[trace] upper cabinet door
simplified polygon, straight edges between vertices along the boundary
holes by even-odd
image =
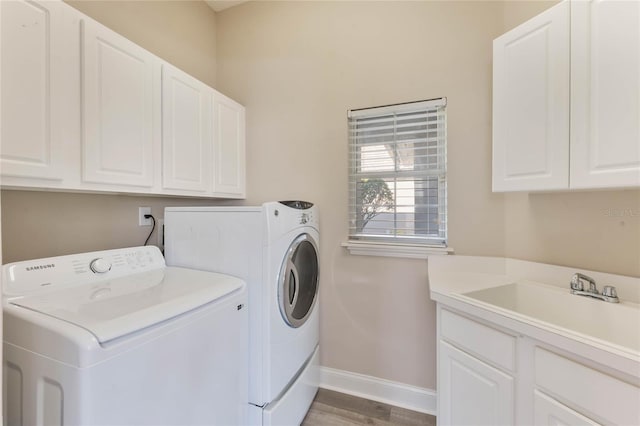
[[[0,166],[3,176],[8,176],[60,180],[64,174],[64,148],[72,136],[64,132],[70,127],[65,119],[71,110],[79,113],[79,101],[72,95],[78,93],[77,88],[69,87],[69,76],[78,77],[77,68],[78,51],[72,52],[77,43],[73,43],[74,27],[66,12],[68,6],[60,2],[0,1],[1,28],[0,39],[2,91],[1,102],[1,135]]]
[[[154,55],[114,32],[89,19],[84,19],[81,26],[82,47],[83,133],[82,137],[83,159],[83,182],[145,187],[151,187],[153,183],[153,145],[154,115],[153,111],[154,67],[158,64]]]
[[[224,196],[245,198],[245,193],[245,108],[240,104],[221,94],[216,92],[214,99],[215,128],[214,149],[214,193]]]
[[[571,17],[572,104],[571,149],[571,188],[584,188],[640,186],[640,1],[593,0],[572,2]]]
[[[562,2],[495,40],[493,47],[493,85],[494,91],[493,110],[493,191],[543,190],[568,188],[569,134],[570,83],[569,46],[570,7],[568,2]]]
[[[211,191],[212,185],[212,178],[211,174],[212,164],[213,113],[212,108],[213,89],[182,71],[168,64],[162,64],[162,108],[163,112],[162,129],[163,176],[162,181],[163,189],[193,191],[204,194]]]

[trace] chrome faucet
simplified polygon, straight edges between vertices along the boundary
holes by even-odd
[[[598,291],[595,280],[590,277],[580,273],[575,273],[572,277],[570,282],[571,294],[595,298],[612,303],[619,303],[619,299],[615,287],[611,286],[604,286],[602,293]],[[589,288],[585,290],[585,282],[589,284]]]

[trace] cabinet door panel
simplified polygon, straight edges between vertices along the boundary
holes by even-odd
[[[513,407],[514,403],[514,385],[512,377],[490,366],[444,342],[440,340],[439,361],[439,370],[438,423],[445,425],[509,425],[514,423]]]
[[[87,182],[150,187],[153,183],[153,85],[155,56],[113,32],[90,20],[85,20],[82,25],[83,67],[83,181]]]
[[[572,2],[571,30],[572,92],[571,165],[571,187],[582,188],[640,186],[640,1],[593,0],[588,2]]]
[[[631,425],[640,424],[640,388],[569,359],[539,347],[535,347],[535,383],[537,387],[581,411],[590,411],[610,424]],[[590,383],[586,388],[584,383]],[[604,405],[602,401],[608,401]]]
[[[534,394],[534,424],[540,426],[598,426],[599,424],[560,403],[535,389]]]
[[[0,164],[3,176],[12,176],[51,179],[62,179],[61,136],[60,131],[63,126],[59,116],[61,109],[74,108],[72,104],[56,95],[70,64],[64,62],[64,5],[57,2],[2,1],[1,27],[2,81],[1,130],[2,147],[0,155]]]
[[[212,185],[211,170],[213,166],[211,161],[213,116],[212,111],[212,100],[213,90],[189,75],[167,64],[162,66],[163,138],[163,188],[168,189],[204,192],[210,192]]]
[[[495,40],[493,48],[494,73],[493,78],[494,97],[493,122],[493,191],[539,190],[568,188],[569,122],[569,3],[563,2]]]
[[[224,96],[216,93],[215,98],[215,135],[214,144],[215,150],[214,193],[237,195],[244,197],[245,193],[245,137],[244,133],[245,123],[244,107]]]

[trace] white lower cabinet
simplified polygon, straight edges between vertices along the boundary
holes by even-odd
[[[582,425],[595,426],[599,424],[573,410],[541,392],[537,390],[534,393],[534,424],[538,426],[560,426],[564,425],[577,426]]]
[[[438,413],[438,424],[455,425],[514,425],[513,411],[514,389],[513,384],[514,380],[511,376],[440,340],[439,359],[440,364],[439,371],[439,393],[440,405]]]
[[[640,359],[636,363],[635,372],[616,367],[617,363],[630,361],[607,353],[607,364],[603,365],[587,357],[591,349],[568,341],[551,332],[538,333],[534,339],[520,329],[511,329],[483,318],[479,318],[438,304],[438,405],[437,420],[439,425],[500,425],[523,424],[546,425],[596,425],[601,424],[640,425]]]
[[[606,424],[631,425],[640,425],[640,388],[636,385],[631,384],[597,369],[555,352],[550,348],[539,345],[534,348],[534,361],[535,383],[536,389],[555,396],[555,398],[583,415],[592,419]],[[636,381],[640,378],[636,376]]]

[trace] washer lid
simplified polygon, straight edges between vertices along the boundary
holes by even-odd
[[[244,281],[234,277],[221,274],[174,267],[167,267],[87,285],[82,285],[38,296],[30,296],[9,300],[8,303],[15,305],[72,323],[87,330],[95,336],[101,344],[187,312],[223,297],[245,286]]]

